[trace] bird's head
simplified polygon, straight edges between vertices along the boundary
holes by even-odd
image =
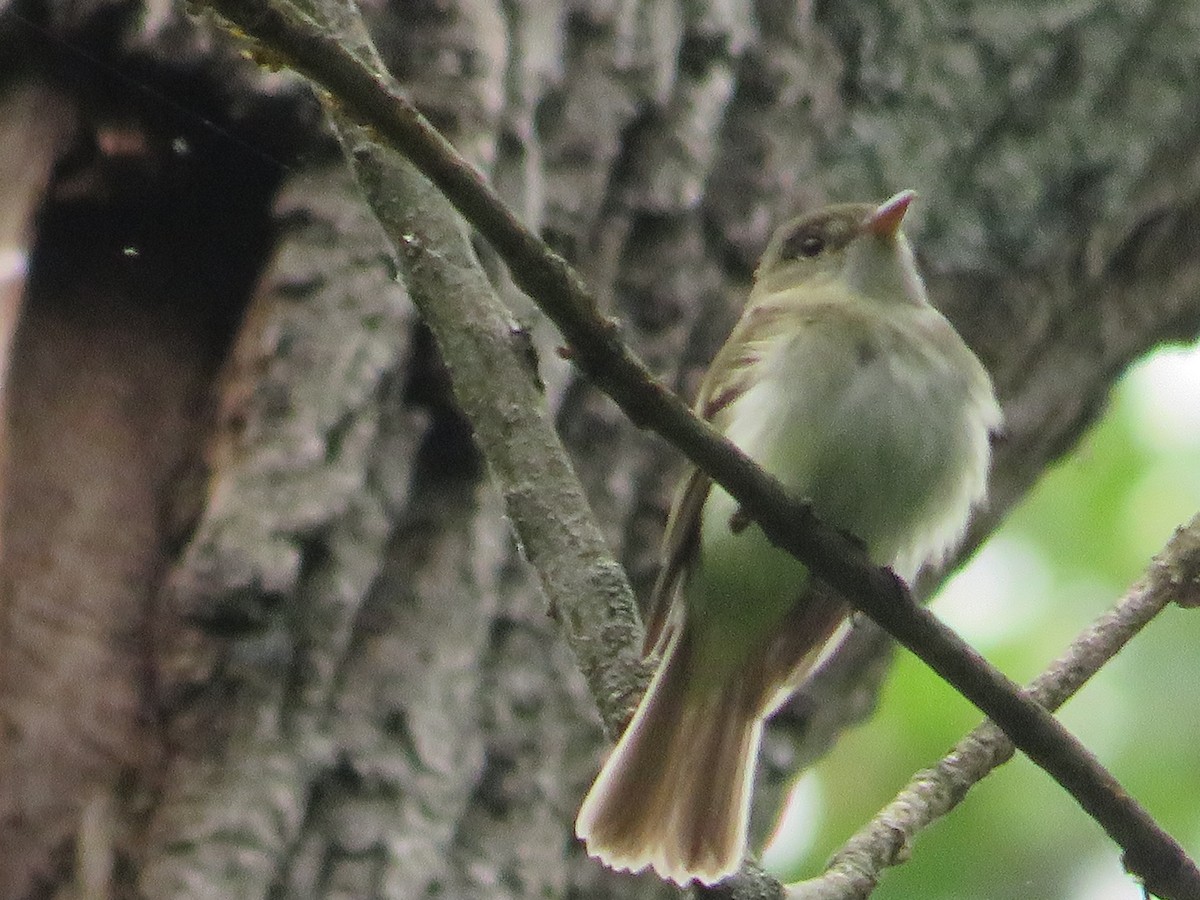
[[[927,303],[923,284],[916,269],[911,248],[901,228],[901,222],[916,193],[907,189],[881,204],[857,203],[836,205],[792,219],[777,229],[768,245],[756,273],[756,290],[771,293],[843,278],[850,291],[885,302]]]

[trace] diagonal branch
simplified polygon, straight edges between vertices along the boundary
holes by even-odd
[[[787,900],[861,900],[872,892],[884,869],[907,861],[915,835],[957,806],[976,783],[1013,756],[1014,746],[992,722],[985,722],[968,734],[936,765],[915,775],[907,787],[835,853],[824,875],[787,888]],[[1200,514],[1178,530],[1136,584],[1112,609],[1077,637],[1065,653],[1032,682],[1027,693],[1048,709],[1058,709],[1172,601],[1182,606],[1200,606]]]
[[[364,65],[332,35],[284,0],[199,0],[234,25],[234,30],[256,42],[260,58],[269,65],[287,64],[320,85],[347,116],[366,125],[405,155],[441,190],[507,263],[514,280],[557,325],[570,345],[574,363],[621,407],[634,423],[663,435],[731,494],[776,545],[794,554],[986,713],[1025,754],[1058,781],[1125,851],[1125,865],[1156,893],[1167,898],[1200,897],[1200,870],[1083,746],[1046,711],[913,600],[907,588],[889,571],[873,567],[851,541],[817,521],[807,506],[787,496],[781,486],[691,412],[679,398],[662,386],[621,342],[613,324],[604,320],[579,276],[508,210],[480,174],[407,102],[391,78]]]

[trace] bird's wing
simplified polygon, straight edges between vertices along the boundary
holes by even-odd
[[[716,356],[701,384],[694,408],[697,414],[723,433],[728,425],[733,405],[755,381],[755,371],[773,337],[777,334],[779,318],[790,313],[787,306],[771,297],[760,299],[752,294],[745,312]],[[681,612],[677,600],[682,582],[693,562],[698,545],[701,514],[712,484],[711,477],[691,466],[682,479],[671,508],[664,535],[661,568],[650,597],[646,615],[646,636],[643,650],[647,654],[664,646]]]

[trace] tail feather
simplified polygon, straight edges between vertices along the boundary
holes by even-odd
[[[736,872],[745,851],[753,775],[765,719],[807,676],[848,611],[840,597],[821,584],[813,584],[751,657],[740,666],[719,675],[695,668],[706,649],[686,618],[671,629],[663,659],[637,711],[585,799],[576,822],[576,834],[586,843],[588,852],[616,870],[639,871],[650,866],[662,877],[683,885],[694,879],[709,885]]]
[[[583,804],[576,823],[576,833],[587,845],[588,852],[615,869],[636,871],[652,866],[662,877],[683,885],[694,879],[710,885],[737,871],[744,853],[753,773],[762,731],[762,694],[739,673],[720,684],[699,686],[689,676],[692,660],[689,631],[686,625],[673,635],[664,655],[664,659],[632,721],[606,763]]]

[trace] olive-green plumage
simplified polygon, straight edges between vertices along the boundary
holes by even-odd
[[[924,563],[941,561],[960,539],[971,509],[984,497],[991,432],[1001,417],[987,373],[949,324],[929,303],[900,223],[914,194],[907,191],[882,204],[842,204],[793,220],[778,229],[763,256],[745,312],[709,369],[696,400],[696,411],[799,497],[807,499],[820,519],[863,540],[873,560],[910,579]],[[807,676],[847,616],[848,607],[795,559],[770,545],[758,527],[744,522],[734,499],[694,469],[683,479],[668,522],[661,570],[648,618],[647,649],[662,651],[658,670],[638,710],[583,803],[575,828],[590,853],[614,868],[636,871],[649,866],[671,881],[713,883],[737,870],[745,850],[751,784],[763,722]]]

